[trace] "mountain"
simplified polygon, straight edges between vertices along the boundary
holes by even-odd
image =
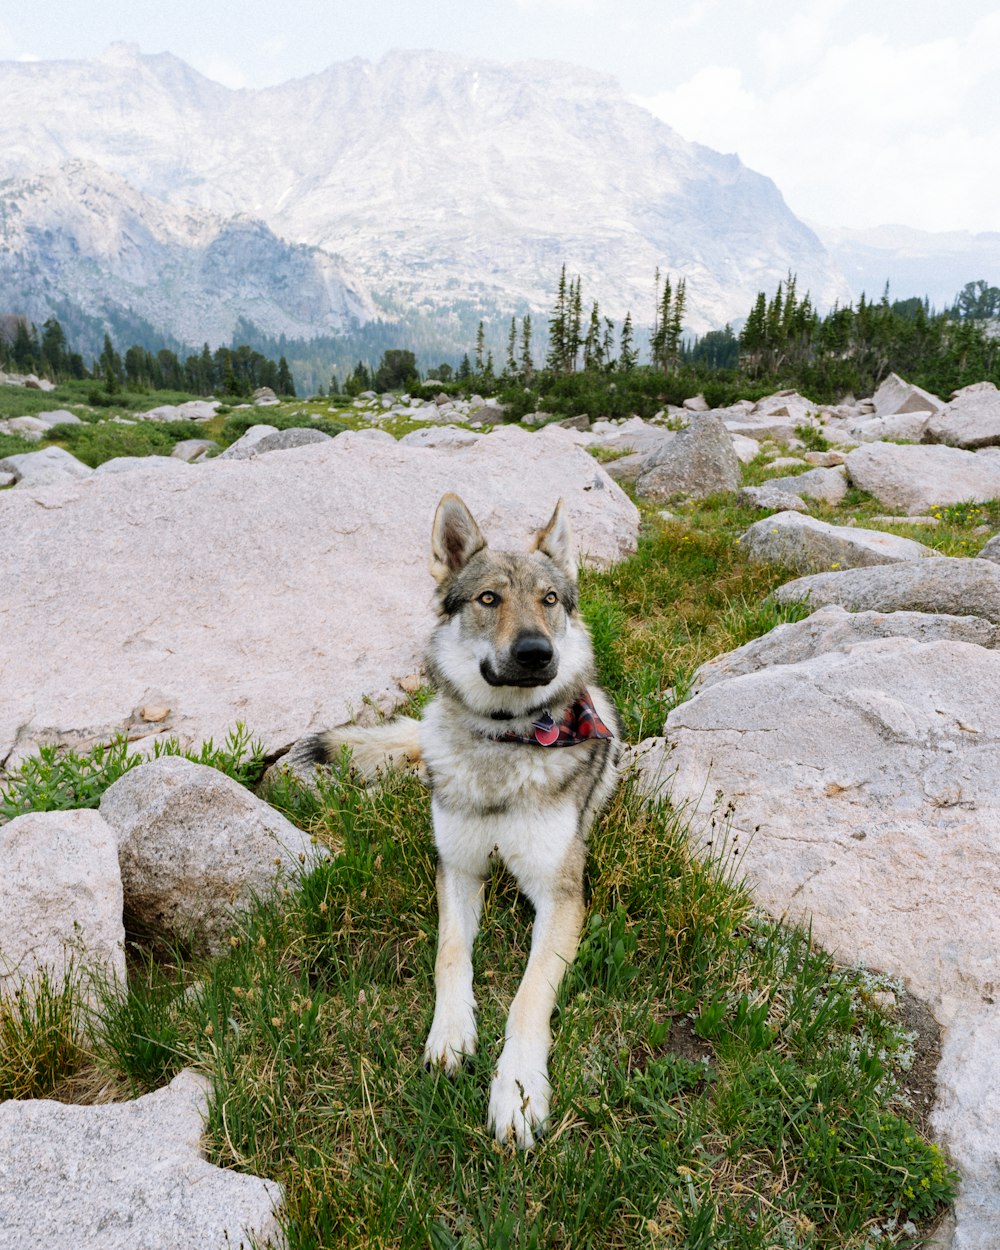
[[[941,309],[951,306],[958,292],[968,282],[983,278],[990,285],[1000,285],[1000,233],[927,232],[900,225],[885,225],[865,230],[817,228],[817,232],[844,274],[856,298],[863,290],[870,297],[880,297],[888,280],[891,298],[902,299],[914,296],[928,296],[933,306]]]
[[[241,317],[251,320],[266,333],[301,337],[338,331],[353,320],[369,320],[376,311],[365,290],[343,262],[320,249],[286,244],[261,222],[246,216],[224,218],[209,211],[168,204],[138,191],[121,178],[90,162],[68,161],[55,171],[0,183],[0,285],[5,305],[41,323],[57,305],[70,307],[85,318],[139,317],[181,343],[228,342]]]
[[[759,289],[772,290],[791,269],[820,305],[847,298],[847,288],[816,235],[790,212],[774,184],[738,161],[687,141],[625,97],[613,79],[563,64],[536,62],[507,65],[432,52],[392,52],[375,64],[357,58],[308,77],[260,90],[231,90],[206,79],[171,54],[146,56],[130,45],[113,45],[101,60],[0,64],[0,177],[22,178],[81,159],[124,181],[150,205],[156,200],[184,215],[197,208],[229,218],[248,213],[284,240],[341,255],[386,308],[441,312],[473,302],[487,312],[549,311],[561,265],[581,276],[585,299],[599,299],[603,313],[621,318],[629,308],[638,324],[652,319],[654,269],[688,278],[688,322],[700,331],[746,314]]]

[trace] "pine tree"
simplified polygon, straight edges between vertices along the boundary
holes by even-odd
[[[570,316],[568,334],[568,340],[566,344],[567,360],[567,372],[574,372],[577,367],[577,358],[583,342],[582,333],[582,302],[581,279],[578,275],[571,291]]]
[[[516,322],[516,318],[512,316],[510,324],[507,347],[507,355],[505,372],[512,378],[517,376],[518,368],[516,356],[517,337]]]
[[[296,392],[293,379],[286,359],[283,354],[279,360],[278,364],[277,383],[277,390],[280,395],[292,398],[296,398]]]
[[[638,354],[634,346],[634,338],[632,320],[630,311],[628,311],[622,326],[619,348],[618,367],[622,372],[630,372],[634,369],[637,362]]]
[[[521,353],[520,360],[522,377],[526,380],[530,380],[534,372],[534,365],[531,348],[532,326],[530,314],[525,314],[522,320]]]
[[[681,340],[686,299],[686,279],[681,278],[678,282],[672,305],[665,327],[664,344],[665,367],[676,367],[680,360]]]
[[[592,306],[587,332],[583,344],[583,371],[602,371],[604,361],[603,344],[601,334],[601,325],[598,306],[596,300]]]
[[[566,372],[568,332],[568,300],[565,263],[561,271],[553,313],[549,320],[549,348],[547,363],[550,369],[557,373]]]
[[[110,336],[106,331],[102,351],[99,361],[100,368],[105,384],[105,388],[109,394],[115,394],[120,388],[123,370],[121,358],[113,346]]]
[[[17,370],[31,372],[39,367],[39,354],[36,331],[34,325],[29,326],[23,318],[17,318],[15,337],[12,352],[13,360]]]
[[[40,347],[41,367],[46,374],[55,381],[65,376],[68,371],[68,354],[65,334],[59,321],[50,317],[44,324]]]
[[[611,318],[604,317],[604,331],[602,343],[603,368],[609,372],[616,368],[616,361],[614,357],[614,324]]]
[[[485,338],[484,323],[481,319],[478,326],[475,353],[476,372],[482,375],[485,365]]]

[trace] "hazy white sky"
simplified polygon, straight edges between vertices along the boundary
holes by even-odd
[[[931,230],[1000,230],[1000,7],[992,0],[641,0],[285,0],[284,4],[206,0],[50,0],[32,5],[0,0],[0,59],[70,59],[96,57],[114,40],[137,42],[144,52],[171,51],[210,77],[231,86],[261,86],[308,74],[355,55],[374,60],[391,48],[432,48],[505,61],[539,58],[564,60],[608,72],[631,95],[688,138],[740,156],[747,165],[774,178],[794,212],[816,224],[856,226],[901,223]]]

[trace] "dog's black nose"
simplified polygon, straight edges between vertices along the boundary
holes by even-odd
[[[538,633],[526,633],[519,636],[514,643],[512,650],[513,657],[522,668],[533,671],[542,669],[549,664],[553,657],[553,647],[545,635]]]

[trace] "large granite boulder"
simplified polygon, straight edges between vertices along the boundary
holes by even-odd
[[[726,679],[781,664],[794,664],[831,651],[843,652],[862,642],[891,637],[906,637],[921,642],[948,640],[967,642],[989,648],[1000,648],[1000,626],[978,617],[906,611],[882,612],[869,611],[849,612],[837,605],[831,604],[819,609],[803,620],[778,625],[765,634],[700,666],[692,680],[692,692],[696,693]]]
[[[565,430],[529,433],[508,425],[462,449],[417,448],[345,432],[332,441],[241,461],[221,459],[170,473],[96,475],[79,482],[0,493],[0,686],[0,757],[10,768],[40,742],[59,741],[84,746],[124,731],[147,747],[156,736],[178,735],[186,745],[212,737],[218,742],[240,720],[273,751],[364,709],[367,699],[388,710],[404,698],[396,679],[416,672],[434,619],[433,583],[426,569],[431,525],[437,501],[448,490],[462,494],[493,544],[525,547],[563,495],[579,547],[588,561],[605,566],[634,550],[639,522],[636,507]]]
[[[930,413],[938,411],[943,405],[941,399],[931,393],[907,382],[894,373],[890,373],[877,389],[872,399],[876,415],[881,417],[915,412]]]
[[[880,531],[848,526],[837,526],[793,510],[778,513],[755,523],[740,536],[739,543],[749,558],[759,562],[778,564],[801,573],[810,573],[837,568],[869,567],[936,556],[933,550],[915,541]]]
[[[13,454],[0,460],[0,471],[12,473],[17,482],[43,481],[47,482],[57,480],[57,475],[71,479],[89,477],[93,470],[63,448],[52,445],[38,451]]]
[[[926,514],[935,506],[1000,498],[1000,457],[946,446],[918,445],[909,446],[886,443],[870,443],[852,450],[846,458],[847,473],[852,484],[872,494],[887,508],[912,515]]]
[[[722,491],[734,491],[739,488],[741,479],[740,462],[736,454],[730,434],[721,420],[712,413],[691,414],[687,427],[647,455],[636,479],[636,492],[640,498],[657,503],[666,503],[679,497],[700,498]]]
[[[960,641],[919,642],[896,636],[719,681],[670,713],[663,742],[649,742],[640,762],[650,791],[666,790],[692,820],[694,833],[719,851],[719,831],[708,824],[726,808],[732,815],[724,852],[738,857],[755,897],[774,915],[808,920],[817,941],[843,961],[862,963],[895,975],[929,1004],[944,1032],[935,1125],[963,1170],[954,1247],[994,1247],[1000,1220],[1000,1048],[997,959],[1000,933],[1000,652]]]
[[[924,441],[947,444],[958,448],[971,449],[1000,445],[1000,391],[992,383],[983,383],[972,389],[964,390],[929,420],[924,432]]]

